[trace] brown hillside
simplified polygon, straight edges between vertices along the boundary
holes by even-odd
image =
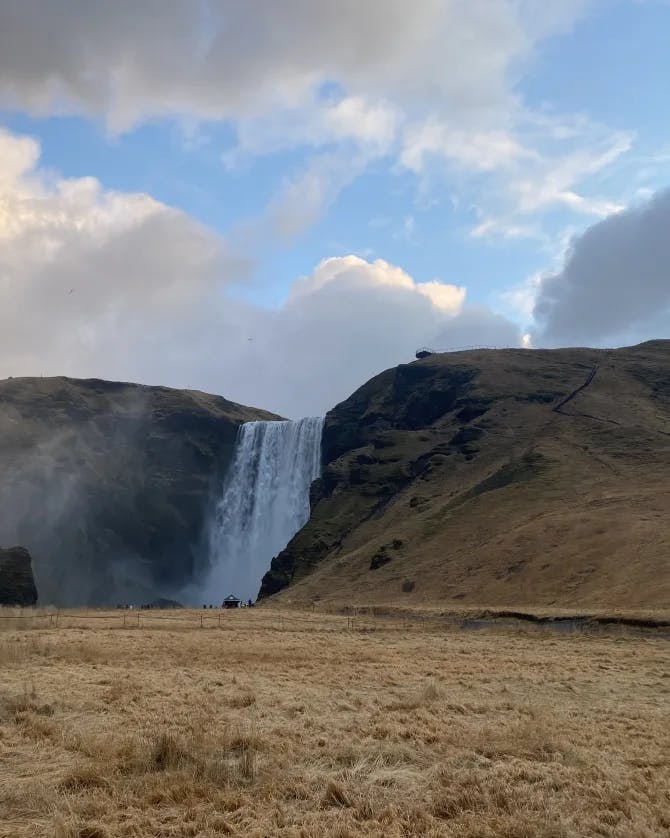
[[[366,384],[328,415],[324,432],[324,473],[314,488],[311,520],[277,559],[264,579],[262,593],[267,596],[291,584],[278,597],[297,602],[378,603],[452,607],[472,605],[568,608],[670,608],[670,341],[655,341],[618,350],[487,350],[442,354],[386,371]]]

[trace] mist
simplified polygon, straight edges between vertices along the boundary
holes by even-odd
[[[0,383],[1,394],[0,421],[0,457],[4,465],[0,480],[0,545],[24,545],[31,554],[40,603],[60,605],[107,605],[149,602],[158,597],[173,597],[207,559],[206,523],[232,455],[237,425],[215,410],[200,409],[189,395],[100,381],[73,382],[66,379],[16,379]]]

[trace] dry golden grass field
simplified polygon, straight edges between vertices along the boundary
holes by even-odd
[[[112,612],[66,617],[0,621],[0,837],[110,838],[117,836],[419,836],[580,838],[585,835],[636,838],[670,835],[670,641],[661,637],[591,636],[498,629],[473,632],[395,621],[350,621],[347,617],[276,611],[264,608],[223,614],[193,612],[143,614]]]

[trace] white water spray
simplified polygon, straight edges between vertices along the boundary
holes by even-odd
[[[263,574],[268,570],[272,560],[308,520],[310,512],[309,497],[310,484],[320,475],[322,417],[290,421],[249,422],[242,425],[239,432],[233,463],[219,501],[210,535],[210,571],[204,590],[205,602],[219,603],[227,594],[232,593],[243,599],[256,597]]]

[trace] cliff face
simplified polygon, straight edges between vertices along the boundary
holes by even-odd
[[[649,607],[668,606],[670,598],[670,341],[658,341],[613,351],[584,349],[472,351],[437,355],[381,373],[327,415],[323,439],[323,477],[313,485],[311,520],[272,564],[260,593],[294,601],[475,605]]]
[[[189,580],[203,558],[203,528],[232,456],[238,427],[243,421],[277,418],[271,414],[199,392],[92,380],[18,378],[0,381],[0,542],[25,544],[34,558],[34,571],[41,602],[60,604],[105,604],[173,595]]]
[[[37,602],[37,592],[32,572],[31,557],[27,550],[19,546],[6,549],[0,548],[0,605],[7,606],[31,606]]]

